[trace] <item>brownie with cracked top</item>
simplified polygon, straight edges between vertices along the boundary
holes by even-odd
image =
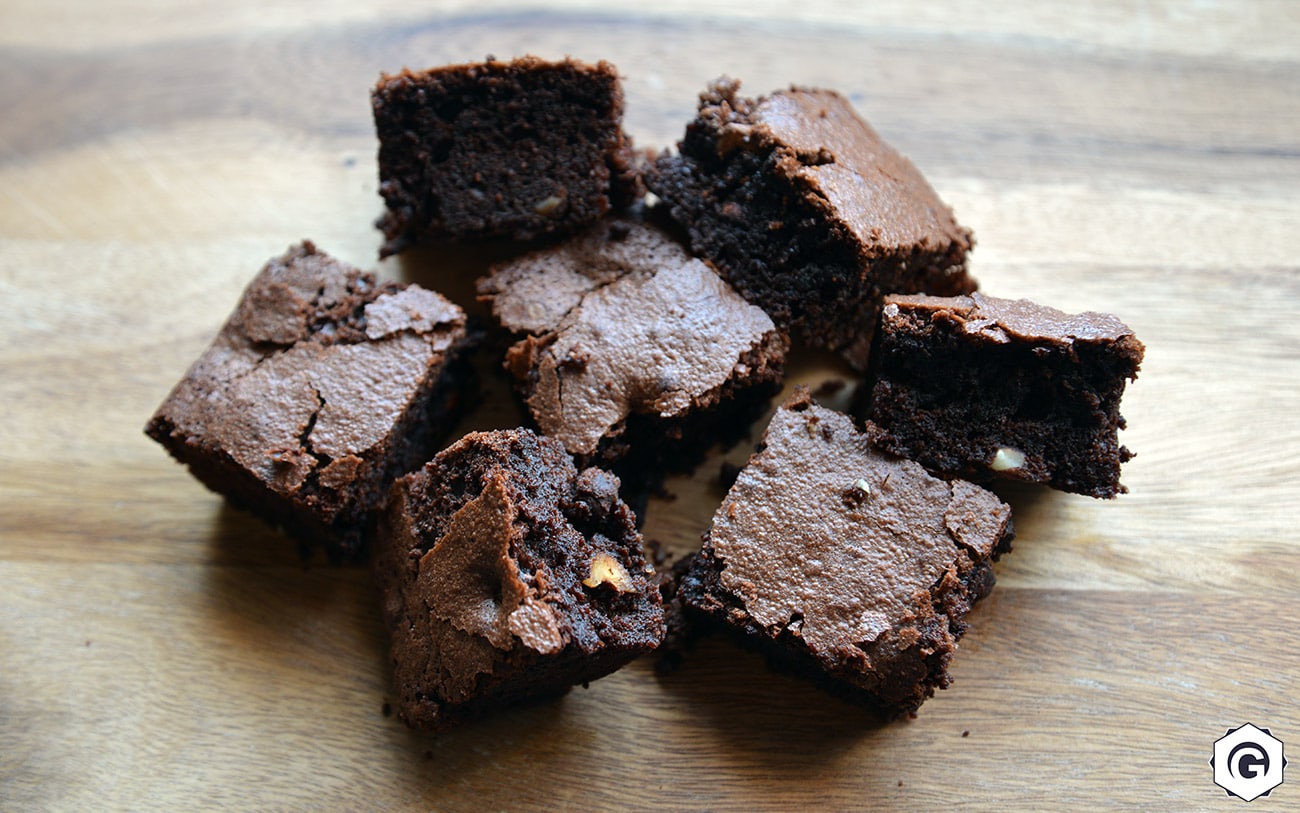
[[[689,234],[693,251],[713,264],[750,301],[761,306],[797,340],[839,352],[854,368],[865,369],[882,296],[888,293],[962,294],[976,288],[964,265],[974,241],[912,163],[889,146],[857,115],[847,99],[832,90],[795,88],[756,98],[740,97],[738,82],[721,78],[702,95],[696,119],[688,125],[677,155],[664,153],[647,173],[646,184],[667,204],[672,215]]]
[[[506,364],[539,431],[558,440],[583,463],[615,466],[622,477],[643,481],[666,468],[689,469],[717,438],[732,439],[763,411],[781,384],[788,342],[762,309],[749,304],[712,270],[656,226],[638,219],[621,218],[599,223],[574,239],[497,266],[479,284],[480,295],[503,327],[520,338],[507,352]]]
[[[222,330],[157,410],[145,430],[211,490],[289,531],[301,541],[304,555],[319,545],[333,561],[353,561],[361,555],[366,516],[379,505],[393,479],[428,460],[463,403],[465,376],[461,357],[471,344],[461,309],[434,291],[376,279],[322,252],[306,241],[267,263],[248,286]]]
[[[965,628],[968,610],[994,585],[991,563],[1009,548],[1012,536],[1009,507],[990,492],[966,481],[946,481],[931,476],[920,465],[879,452],[848,416],[819,406],[801,386],[776,413],[764,434],[762,450],[750,458],[715,515],[702,548],[687,565],[676,586],[676,600],[702,626],[725,628],[768,654],[770,661],[811,677],[824,688],[890,716],[914,712],[935,690],[949,685],[947,665]]]
[[[567,691],[571,686],[601,677],[658,646],[664,635],[663,609],[629,508],[618,498],[619,479],[597,467],[579,471],[560,443],[524,429],[471,433],[439,454],[422,469],[394,483],[387,511],[381,517],[374,568],[382,592],[401,716],[413,727],[435,730],[504,705]]]
[[[1089,312],[1073,315],[1025,300],[1007,300],[975,294],[968,297],[893,296],[885,299],[869,406],[874,441],[884,449],[917,461],[939,474],[985,481],[998,477],[1045,484],[1057,489],[1108,499],[1127,490],[1119,481],[1121,465],[1134,455],[1118,442],[1118,430],[1126,425],[1118,409],[1128,380],[1136,378],[1145,348],[1127,326],[1112,315]]]
[[[416,243],[502,237],[521,240],[573,231],[628,203],[641,193],[637,159],[622,128],[623,97],[616,69],[605,61],[592,65],[569,59],[553,63],[531,56],[508,61],[493,60],[383,76],[372,92],[373,115],[378,137],[380,192],[388,210],[378,223],[387,237],[380,256],[395,254]]]

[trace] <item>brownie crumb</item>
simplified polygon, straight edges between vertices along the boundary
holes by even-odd
[[[696,552],[679,558],[670,568],[660,570],[655,574],[664,608],[666,631],[664,641],[656,652],[654,667],[656,674],[664,676],[677,670],[683,662],[685,653],[693,648],[700,629],[681,602],[679,590],[682,579],[688,571]]]
[[[870,495],[870,485],[864,478],[859,478],[849,487],[842,492],[841,496],[841,500],[845,507],[854,508],[861,506],[867,499]]]
[[[645,548],[653,565],[657,568],[662,565],[668,560],[669,552],[660,540],[652,538],[644,541]]]

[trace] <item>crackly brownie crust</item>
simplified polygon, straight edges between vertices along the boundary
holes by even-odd
[[[698,115],[688,126],[677,155],[663,154],[647,174],[646,185],[668,204],[672,216],[688,232],[693,250],[716,266],[744,297],[768,311],[779,325],[807,343],[836,350],[857,369],[866,367],[882,294],[894,292],[968,293],[976,286],[964,267],[973,240],[911,162],[892,149],[854,112],[847,99],[830,90],[794,88],[755,99],[739,96],[739,83],[724,79],[713,84],[702,96]]]
[[[462,310],[434,291],[382,281],[328,256],[306,241],[269,262],[249,284],[235,310],[212,343],[158,409],[145,430],[207,486],[233,503],[283,527],[300,541],[304,555],[320,545],[332,561],[352,561],[362,554],[365,517],[379,505],[392,479],[427,460],[463,404],[466,372],[462,357],[471,344]]]
[[[641,191],[636,156],[622,127],[623,96],[615,67],[604,62],[591,65],[568,59],[556,63],[528,56],[508,62],[493,60],[383,76],[371,94],[379,147],[380,191],[388,210],[379,223],[387,239],[380,256],[395,254],[416,243],[505,237],[520,240],[573,231],[616,208],[628,205]]]
[[[480,299],[490,302],[499,324],[521,339],[508,351],[506,364],[539,431],[560,441],[581,463],[615,467],[626,483],[644,484],[666,469],[688,470],[717,439],[732,440],[765,408],[781,382],[788,342],[764,311],[743,301],[716,273],[655,226],[637,219],[623,218],[601,222],[571,240],[495,267],[479,284]]]
[[[1112,315],[1093,313],[1069,314],[1024,300],[1007,300],[975,294],[968,297],[891,296],[885,300],[870,406],[873,440],[883,448],[919,462],[943,476],[987,481],[997,476],[1044,484],[1066,491],[1108,499],[1126,491],[1119,481],[1121,465],[1134,455],[1118,442],[1118,430],[1126,425],[1118,409],[1127,381],[1136,377],[1145,349],[1130,329]]]
[[[766,653],[773,662],[809,676],[830,691],[890,716],[912,712],[936,690],[948,686],[947,664],[965,628],[967,611],[994,585],[991,563],[1010,547],[1010,508],[986,490],[965,481],[949,482],[930,476],[919,465],[877,452],[848,416],[817,406],[801,387],[776,413],[764,436],[764,448],[750,459],[714,517],[703,546],[678,580],[675,600],[704,625],[725,628]]]
[[[619,479],[597,468],[578,471],[560,443],[522,428],[469,434],[393,486],[388,509],[381,518],[374,569],[382,592],[401,716],[414,727],[435,730],[502,705],[566,691],[570,686],[601,677],[657,646],[665,634],[662,608],[630,509],[618,498]]]

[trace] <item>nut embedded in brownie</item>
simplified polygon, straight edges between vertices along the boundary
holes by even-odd
[[[829,90],[794,88],[755,99],[738,96],[739,83],[723,78],[702,94],[697,118],[688,125],[677,155],[663,154],[646,175],[647,186],[668,204],[672,216],[689,234],[693,251],[716,266],[746,299],[768,310],[778,325],[806,343],[838,351],[854,368],[865,369],[882,295],[890,293],[960,294],[975,289],[975,281],[966,273],[965,258],[974,241],[912,163],[887,145],[840,94]]]
[[[1072,315],[1025,300],[1008,300],[974,294],[968,297],[891,296],[884,303],[869,408],[874,441],[884,449],[917,461],[940,475],[987,481],[996,476],[1044,484],[1066,491],[1108,499],[1126,491],[1119,481],[1121,464],[1134,455],[1118,443],[1118,432],[1125,424],[1118,408],[1128,380],[1136,378],[1145,346],[1115,316],[1090,312]]]
[[[605,62],[590,65],[569,59],[557,63],[526,56],[509,62],[493,60],[383,76],[372,93],[373,114],[378,137],[380,191],[388,210],[378,223],[387,237],[380,256],[393,255],[416,243],[502,237],[521,240],[573,231],[632,201],[641,191],[634,153],[622,127],[623,96],[615,67]]]
[[[846,415],[818,406],[801,386],[775,414],[763,438],[764,447],[745,466],[714,517],[702,547],[678,581],[675,599],[704,627],[722,627],[767,654],[772,662],[813,678],[821,687],[892,717],[914,711],[937,689],[949,685],[947,665],[966,626],[967,611],[993,587],[992,562],[1010,547],[1010,508],[991,493],[968,482],[936,479],[915,463],[895,458],[876,450]]]
[[[381,516],[374,569],[382,592],[401,716],[413,727],[436,730],[503,705],[564,692],[572,685],[600,678],[659,645],[664,635],[663,607],[629,509],[618,496],[618,478],[598,468],[577,469],[559,442],[524,429],[469,434],[393,486],[387,511]]]
[[[694,465],[715,440],[735,440],[765,408],[781,384],[788,341],[761,309],[745,302],[716,273],[657,228],[640,220],[622,218],[601,222],[571,240],[495,267],[479,284],[480,299],[488,301],[501,326],[522,338],[508,351],[506,363],[539,431],[562,442],[583,463],[614,467],[629,485],[650,485],[666,469],[685,470]]]
[[[330,257],[306,241],[269,262],[251,282],[222,330],[158,409],[145,430],[208,487],[267,520],[280,525],[300,540],[304,556],[320,545],[333,562],[360,558],[367,514],[377,508],[393,479],[427,460],[463,404],[466,370],[461,358],[471,344],[462,310],[437,293],[412,285],[384,282]]]

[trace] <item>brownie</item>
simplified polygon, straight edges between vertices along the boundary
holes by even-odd
[[[502,237],[525,240],[548,234],[571,232],[634,199],[640,190],[631,143],[622,130],[623,95],[615,67],[603,61],[593,66],[569,59],[558,63],[527,56],[509,62],[493,60],[383,76],[371,94],[378,144],[380,191],[388,210],[378,223],[387,238],[380,256],[395,254],[416,243]]]
[[[414,727],[434,730],[503,705],[564,692],[575,684],[600,678],[657,646],[665,633],[662,606],[629,508],[618,498],[619,479],[597,467],[579,471],[559,442],[519,428],[469,434],[439,454],[421,470],[396,481],[379,526],[375,571],[382,591],[401,717]]]
[[[381,502],[393,478],[428,461],[463,400],[464,371],[461,357],[470,343],[462,310],[438,294],[415,286],[380,281],[303,243],[267,263],[246,289],[221,331],[157,410],[145,430],[210,489],[287,530],[301,541],[304,555],[320,545],[332,561],[353,561],[361,554],[365,519]]]
[[[768,654],[773,662],[814,678],[824,688],[890,716],[912,712],[937,689],[949,686],[947,667],[972,605],[993,587],[992,561],[1010,548],[1010,508],[991,493],[969,482],[937,479],[917,464],[879,452],[846,415],[818,406],[802,386],[777,411],[763,437],[764,448],[750,459],[714,516],[702,547],[678,582],[676,599],[707,626],[722,626]]]
[[[614,466],[627,478],[646,480],[657,470],[690,468],[717,438],[736,439],[765,408],[781,384],[788,341],[759,307],[748,304],[717,274],[654,225],[629,217],[600,223],[572,240],[497,266],[479,284],[480,295],[506,330],[523,337],[508,350],[506,363],[540,432],[560,441],[583,464]]]
[[[1115,316],[1090,312],[1072,315],[1025,300],[1000,299],[976,294],[958,297],[890,296],[883,308],[869,409],[873,440],[882,448],[917,461],[940,475],[985,481],[1000,477],[1045,484],[1064,491],[1109,499],[1127,490],[1119,481],[1121,464],[1134,456],[1116,437],[1125,422],[1118,409],[1127,381],[1136,377],[1145,347]]]
[[[697,118],[688,125],[677,155],[664,153],[647,174],[646,182],[689,234],[692,250],[715,265],[748,301],[760,305],[799,341],[837,351],[858,370],[865,367],[883,293],[961,294],[974,290],[975,283],[965,270],[966,255],[973,243],[971,233],[959,224],[913,164],[885,143],[841,95],[831,90],[795,88],[755,99],[738,96],[739,82],[722,78],[702,94]]]

